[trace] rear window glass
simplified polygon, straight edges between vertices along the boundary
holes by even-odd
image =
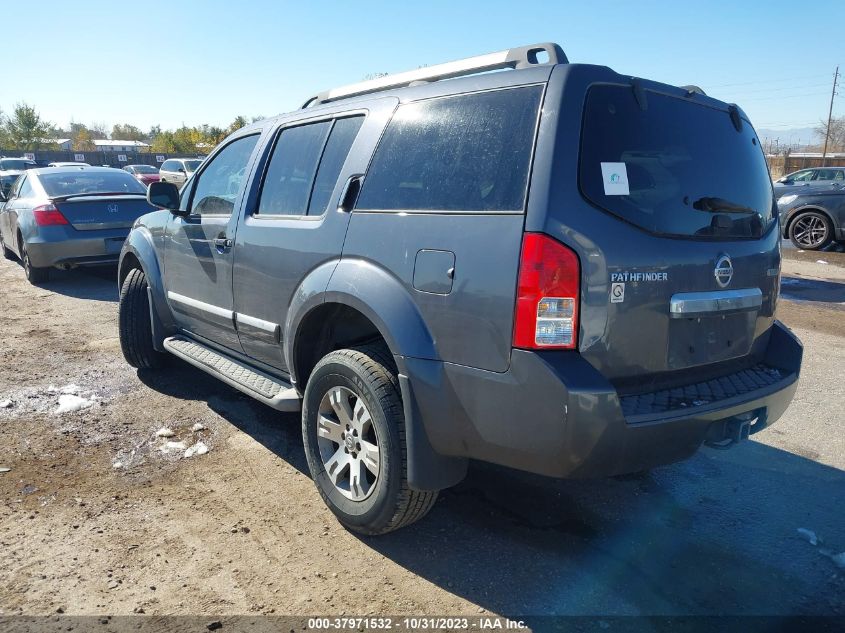
[[[23,159],[2,159],[0,162],[0,170],[23,170],[32,168],[36,166],[34,162]]]
[[[131,175],[121,170],[108,170],[93,172],[81,170],[43,172],[38,176],[48,196],[53,197],[84,193],[103,193],[146,194],[146,187]]]
[[[541,86],[531,86],[420,101],[400,106],[390,123],[376,152],[366,176],[357,208],[379,210],[522,211],[524,207],[531,154],[541,95]]]
[[[144,174],[157,174],[159,170],[154,167],[150,166],[142,165],[137,165],[133,166],[135,173]]]
[[[598,85],[588,91],[582,135],[580,166],[580,186],[585,197],[594,204],[636,225],[654,233],[711,239],[760,237],[774,217],[771,180],[764,157],[751,125],[743,119],[741,129],[737,131],[728,112],[651,91],[646,92],[645,108],[641,108],[630,86]]]

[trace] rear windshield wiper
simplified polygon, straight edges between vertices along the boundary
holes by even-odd
[[[87,193],[76,193],[57,196],[52,196],[51,199],[55,201],[64,201],[72,198],[83,197],[98,197],[121,196],[138,196],[143,197],[146,195],[142,193],[120,192],[91,192]]]
[[[752,214],[757,212],[753,209],[722,198],[714,197],[703,197],[693,202],[693,208],[701,211],[710,212],[720,212],[744,214]]]

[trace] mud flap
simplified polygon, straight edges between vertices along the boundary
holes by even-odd
[[[466,458],[442,456],[433,449],[423,426],[410,383],[406,375],[398,374],[403,404],[406,432],[408,483],[412,489],[424,491],[439,490],[453,486],[463,480],[467,472],[468,462]]]

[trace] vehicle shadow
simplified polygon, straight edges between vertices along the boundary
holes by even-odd
[[[845,614],[845,578],[829,556],[845,550],[841,513],[845,497],[845,472],[751,440],[727,452],[704,449],[688,461],[641,476],[587,481],[558,481],[475,463],[465,481],[444,493],[429,517],[415,525],[384,537],[362,539],[368,546],[425,579],[494,613],[533,615],[600,615]],[[813,546],[797,532],[798,528],[812,529],[829,543]]]
[[[845,471],[751,440],[724,452],[704,448],[688,461],[639,475],[595,480],[554,480],[488,464],[472,463],[465,481],[442,493],[430,515],[414,525],[380,537],[359,537],[361,543],[425,580],[492,613],[529,616],[526,621],[536,629],[549,628],[542,615],[845,615],[845,574],[830,557],[845,550],[841,511],[845,504]],[[280,414],[178,360],[162,371],[137,373],[144,384],[171,397],[208,402],[210,408],[302,473],[308,475],[297,414]],[[821,541],[813,546],[797,529],[812,529]]]
[[[789,276],[783,276],[781,283],[781,296],[794,301],[815,302],[838,304],[845,303],[845,283],[802,278]]]
[[[174,357],[168,360],[168,367],[153,371],[138,370],[137,375],[146,386],[160,393],[173,397],[186,400],[206,401],[210,409],[234,426],[248,435],[302,473],[310,476],[303,449],[299,415],[279,412],[261,403],[192,366]]]
[[[69,270],[51,269],[49,281],[39,285],[44,289],[67,296],[97,301],[117,302],[119,298],[119,290],[117,286],[117,266],[82,267]]]

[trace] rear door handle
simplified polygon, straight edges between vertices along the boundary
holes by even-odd
[[[231,239],[223,237],[218,238],[213,241],[218,252],[223,253],[227,251],[232,247],[233,243]]]

